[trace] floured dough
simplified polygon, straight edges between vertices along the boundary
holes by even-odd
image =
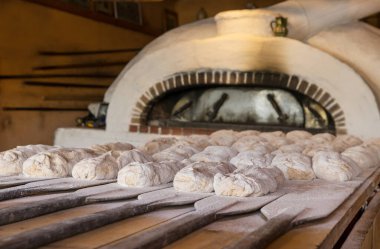
[[[293,130],[295,131],[291,131],[286,134],[286,138],[292,141],[296,141],[300,140],[309,139],[313,136],[312,134],[306,131],[300,130]]]
[[[260,132],[256,130],[246,130],[244,131],[239,132],[235,135],[239,138],[250,136],[256,136],[260,134]]]
[[[46,145],[36,144],[38,145],[17,146],[16,148],[2,152],[0,154],[0,176],[7,176],[18,175],[22,173],[22,163],[30,157],[41,152],[53,149],[58,147]]]
[[[284,137],[277,137],[279,138],[272,139],[268,139],[269,144],[275,149],[275,148],[279,148],[279,147],[287,145],[292,143],[291,141]]]
[[[103,154],[97,157],[89,158],[81,160],[79,163],[75,164],[72,171],[72,175],[74,178],[90,180],[101,180],[116,179],[119,170],[119,166],[116,159],[119,156],[111,151],[108,152]]]
[[[274,155],[288,153],[295,153],[293,152],[301,153],[305,149],[304,146],[297,144],[288,144],[280,147],[276,150],[271,153]]]
[[[329,133],[321,133],[313,135],[310,139],[311,140],[317,143],[331,143],[335,138],[335,136]]]
[[[240,133],[233,130],[229,130],[221,129],[223,130],[219,130],[212,133],[210,135],[211,139],[212,137],[229,136],[236,136]]]
[[[72,172],[72,176],[75,178],[91,180],[97,180],[116,179],[119,170],[129,164],[133,162],[142,162],[140,163],[152,162],[153,160],[150,156],[145,154],[137,149],[131,149],[133,150],[121,151],[110,151],[101,155],[97,157],[85,159],[74,165]]]
[[[351,147],[359,145],[363,143],[363,141],[357,137],[356,136],[348,135],[338,135],[332,143],[332,146],[336,152],[342,152],[347,149]]]
[[[259,153],[255,151],[244,151],[246,152],[241,152],[230,160],[230,163],[234,165],[238,168],[262,167],[266,167],[270,166],[271,163],[274,156],[270,154],[265,154]]]
[[[31,157],[26,160],[23,164],[23,175],[31,177],[64,177],[71,176],[72,169],[75,164],[84,159],[92,158],[100,155],[89,149],[67,148],[60,148],[44,152],[42,152]]]
[[[273,168],[253,168],[242,170],[237,170],[233,173],[224,175],[220,173],[216,174],[214,178],[214,187],[216,195],[231,196],[241,197],[252,196],[262,196],[267,194],[271,192],[275,192],[279,184],[274,176],[282,175],[282,178],[284,178],[281,171],[275,167]]]
[[[181,161],[188,158],[197,153],[199,153],[199,151],[193,147],[189,145],[178,145],[176,144],[166,149],[165,150],[155,154],[152,156],[154,160],[158,162],[170,160],[177,161]]]
[[[310,156],[308,157],[312,157],[316,154],[315,153],[322,151],[335,151],[334,147],[330,144],[325,143],[319,144],[315,143],[307,145],[303,151],[301,152],[305,155]]]
[[[135,162],[131,163],[119,171],[117,180],[118,184],[131,187],[141,187],[154,186],[168,183],[172,181],[176,173],[184,166],[180,162],[172,161],[165,161],[163,162],[151,162],[145,163]]]
[[[275,149],[268,141],[262,139],[265,139],[263,138],[259,138],[247,137],[246,139],[242,138],[243,139],[240,139],[232,145],[232,148],[236,149],[237,151],[242,152],[252,150],[259,151],[262,153],[269,153]]]
[[[264,138],[268,140],[271,140],[276,138],[285,137],[285,133],[281,131],[274,131],[272,132],[263,132],[259,134],[259,136]]]
[[[224,146],[210,146],[205,148],[205,150],[190,157],[190,161],[191,160],[195,162],[228,162],[230,161],[232,157],[236,156],[238,152],[234,149]]]
[[[377,152],[372,146],[365,144],[357,146],[351,147],[345,150],[342,154],[342,155],[347,157],[354,161],[360,168],[365,169],[365,168],[378,167],[379,165],[379,159],[377,153]]]
[[[352,179],[352,178],[360,173],[358,166],[354,163],[350,161],[346,160],[342,157],[340,153],[336,152],[330,152],[322,151],[316,153],[313,158],[313,162],[312,166],[315,173],[318,178],[330,181],[347,181]]]
[[[233,172],[236,168],[232,165],[228,163],[208,162],[196,162],[189,165],[180,170],[174,177],[173,185],[176,190],[186,192],[200,192],[204,193],[207,192],[211,192],[214,190],[213,185],[214,175],[218,174],[216,173],[227,174]]]
[[[189,136],[188,136],[181,138],[180,139],[176,144],[183,142],[186,143],[191,146],[200,150],[202,150],[208,146],[212,145],[209,143],[210,137],[207,135],[191,135]]]
[[[142,162],[140,163],[152,162],[153,160],[153,158],[149,155],[137,149],[132,149],[132,150],[121,152],[117,159],[117,163],[120,169],[133,162]]]
[[[236,135],[226,135],[222,136],[214,136],[209,139],[210,144],[218,146],[230,146],[238,139]]]
[[[97,145],[91,146],[90,149],[100,153],[105,153],[109,151],[125,151],[130,150],[136,148],[132,145],[133,144],[116,142],[117,143],[112,143]]]
[[[279,154],[274,157],[270,166],[279,168],[284,174],[287,179],[292,180],[310,180],[315,178],[315,175],[312,169],[311,164],[311,159],[307,156],[300,153],[291,153],[287,154]]]
[[[150,141],[145,144],[142,149],[144,151],[150,155],[152,155],[168,148],[175,144],[178,140],[177,138],[171,137],[160,137],[162,138],[157,138]]]

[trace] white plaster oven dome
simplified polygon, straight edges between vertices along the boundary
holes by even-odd
[[[328,94],[330,100],[323,104],[327,110],[335,111],[334,107],[339,106],[339,113],[334,118],[340,125],[337,129],[337,133],[348,133],[367,138],[380,135],[380,116],[377,102],[380,98],[380,73],[377,69],[380,65],[380,32],[376,29],[360,23],[356,20],[380,11],[380,0],[300,0],[283,2],[264,10],[248,10],[219,13],[216,18],[211,18],[180,27],[165,34],[150,43],[126,66],[108,90],[104,100],[109,103],[106,134],[130,134],[131,126],[141,125],[139,121],[145,107],[158,96],[171,89],[170,80],[176,77],[180,77],[179,87],[186,83],[188,75],[214,75],[218,72],[241,75],[247,72],[265,71],[299,77],[300,83],[295,89],[304,81],[311,83],[303,91],[307,92],[311,86],[318,88],[318,91],[309,95],[314,101],[321,101],[320,91]],[[270,29],[270,21],[278,15],[288,18],[289,38],[274,37]],[[341,30],[350,34],[361,33],[362,37],[344,35]],[[227,79],[223,84],[228,85],[237,83]],[[56,136],[66,136],[61,129]],[[234,22],[239,24],[239,28],[234,28]],[[366,44],[372,49],[365,50]],[[344,114],[343,122],[340,111]],[[213,84],[212,80],[206,84]]]

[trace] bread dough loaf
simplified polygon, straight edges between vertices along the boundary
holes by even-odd
[[[313,135],[310,139],[311,140],[317,143],[331,143],[335,138],[335,136],[329,133],[321,133]]]
[[[312,160],[312,166],[315,173],[318,178],[330,181],[339,181],[339,182],[352,180],[352,178],[360,173],[358,166],[353,162],[347,160],[338,152],[334,152],[320,151],[322,152],[317,152],[314,156]]]
[[[193,147],[189,145],[178,145],[176,144],[166,149],[165,150],[155,154],[152,156],[154,160],[158,162],[170,160],[177,161],[181,161],[188,158],[197,153],[199,153],[199,151]]]
[[[102,180],[115,179],[117,178],[117,174],[119,170],[119,166],[117,162],[118,155],[117,155],[111,151],[97,157],[84,159],[79,162],[80,163],[75,164],[72,171],[72,175],[74,178],[90,180]]]
[[[210,134],[210,144],[217,146],[231,146],[238,138],[237,136],[238,132],[231,130],[219,130]]]
[[[150,141],[145,144],[142,149],[144,151],[150,155],[152,155],[168,148],[175,144],[178,140],[177,138],[171,137],[160,137],[162,138],[157,138]]]
[[[179,162],[173,161],[164,161],[162,162],[151,162],[145,163],[135,162],[131,163],[119,171],[117,180],[118,184],[131,187],[141,187],[154,186],[168,183],[172,181],[175,175],[184,165]]]
[[[260,132],[256,130],[247,130],[239,132],[235,135],[239,138],[241,138],[249,136],[256,136],[260,134]]]
[[[330,144],[325,143],[319,144],[318,144],[314,142],[313,144],[307,145],[303,151],[302,152],[303,154],[308,156],[312,158],[315,154],[316,153],[322,151],[335,151],[334,147]]]
[[[94,145],[89,148],[99,153],[105,153],[109,151],[124,151],[131,150],[135,148],[132,144],[116,142],[117,143],[111,143],[99,145]]]
[[[125,151],[121,152],[118,156],[117,159],[117,163],[120,170],[122,168],[133,162],[138,162],[142,163],[151,162],[153,161],[153,158],[149,155],[137,149],[131,149],[133,150]]]
[[[188,192],[200,192],[205,193],[214,191],[213,184],[214,176],[218,173],[225,174],[232,173],[236,168],[232,165],[228,163],[208,162],[196,162],[187,166],[182,169],[175,175],[173,183],[174,188],[179,191]]]
[[[270,153],[274,155],[280,154],[291,153],[297,152],[298,153],[303,153],[301,152],[305,149],[304,146],[297,144],[288,144],[280,147],[276,150]]]
[[[207,146],[205,150],[190,157],[190,161],[191,160],[195,162],[226,162],[226,163],[230,161],[232,157],[236,156],[238,152],[234,149],[224,146]]]
[[[262,196],[267,194],[271,192],[275,192],[279,184],[277,182],[274,176],[280,174],[284,178],[281,171],[275,167],[273,168],[251,168],[243,170],[238,170],[230,174],[223,175],[219,173],[215,175],[214,180],[214,187],[216,195],[231,196],[241,197],[252,196]]]
[[[342,152],[347,149],[351,147],[359,145],[363,143],[363,141],[357,137],[352,135],[338,135],[332,143],[332,145],[335,151],[340,152]]]
[[[44,152],[42,152],[31,157],[26,160],[23,164],[23,175],[31,177],[64,177],[71,176],[73,166],[80,161],[84,159],[91,158],[99,156],[99,154],[89,149],[67,148],[60,148]]]
[[[268,140],[271,140],[276,138],[285,137],[285,133],[281,131],[274,131],[272,132],[263,132],[259,134],[259,136],[264,138]]]
[[[38,144],[36,145],[18,146],[15,148],[0,153],[0,176],[7,176],[20,175],[22,172],[22,163],[30,157],[41,152],[53,149],[58,147]]]
[[[259,151],[262,153],[269,153],[275,149],[266,139],[258,137],[250,137],[242,138],[240,139],[231,146],[239,152],[249,151],[252,150]]]
[[[150,156],[145,154],[137,149],[131,149],[133,150],[121,151],[110,151],[99,156],[93,158],[83,159],[79,163],[75,164],[72,171],[72,175],[74,178],[92,180],[101,180],[116,179],[119,170],[129,164],[133,162],[142,162],[140,163],[152,162],[153,160]]]
[[[233,135],[225,135],[223,136],[214,136],[209,139],[210,144],[218,146],[230,146],[237,141],[237,136]]]
[[[176,144],[183,142],[199,150],[202,150],[207,147],[211,145],[210,141],[209,143],[210,137],[207,135],[189,135],[191,136],[187,136],[180,139]]]
[[[267,167],[271,165],[272,160],[274,156],[270,154],[265,154],[259,153],[255,151],[247,151],[243,152],[240,152],[237,156],[233,157],[230,161],[231,164],[235,165],[238,169],[249,168],[254,167],[252,168],[261,167]]]
[[[379,159],[377,153],[377,152],[374,148],[367,144],[351,147],[345,150],[342,154],[342,155],[347,157],[354,161],[360,168],[365,169],[365,168],[378,167],[379,165]]]
[[[310,180],[315,178],[315,175],[312,169],[311,164],[311,159],[307,156],[300,153],[291,153],[287,154],[279,154],[274,157],[270,166],[279,168],[283,173],[286,179],[293,180]]]
[[[276,149],[282,146],[288,145],[292,143],[291,141],[284,137],[279,137],[274,139],[270,139],[268,140],[269,144],[274,148],[272,150]]]
[[[295,131],[291,131],[286,134],[286,138],[294,142],[299,140],[310,139],[313,135],[310,133],[306,131],[300,130],[293,130]]]

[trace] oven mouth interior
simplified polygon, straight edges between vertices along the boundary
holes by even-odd
[[[300,130],[305,130],[315,133],[325,132],[336,133],[335,126],[332,116],[323,106],[306,95],[296,91],[285,88],[262,85],[249,86],[243,85],[217,85],[213,84],[213,86],[194,86],[189,88],[175,89],[164,94],[150,102],[148,106],[144,123],[151,126],[168,127],[199,128],[226,129],[243,130],[252,129],[264,131],[283,130],[283,131]]]

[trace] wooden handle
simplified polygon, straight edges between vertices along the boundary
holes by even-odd
[[[125,239],[118,240],[117,242],[101,247],[102,249],[109,248],[114,248],[143,249],[148,249],[161,248],[177,240],[194,231],[215,221],[215,212],[205,213],[194,211],[178,217],[163,223],[159,225],[130,236]]]
[[[236,248],[243,249],[261,249],[265,248],[275,239],[279,237],[284,234],[292,228],[292,221],[303,211],[291,212],[286,212],[281,213],[270,220],[268,220],[266,224],[258,228],[254,231],[248,234],[239,240],[235,243],[223,248],[226,249],[232,249]]]

